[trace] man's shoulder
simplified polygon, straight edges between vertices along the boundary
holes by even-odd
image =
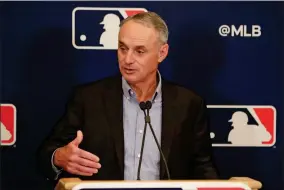
[[[194,100],[200,102],[200,101],[203,102],[204,100],[205,99],[196,92],[194,90],[187,87],[178,83],[172,81],[166,80],[164,78],[164,83],[167,89],[168,88],[172,90],[176,92],[175,93],[178,99],[187,99]]]

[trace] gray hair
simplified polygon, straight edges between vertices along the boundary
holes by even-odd
[[[127,22],[131,20],[145,25],[149,27],[153,27],[159,34],[160,41],[164,44],[167,43],[168,39],[169,31],[168,33],[168,28],[165,22],[157,13],[151,12],[142,12],[128,17],[125,19],[120,23],[120,27],[122,26]]]

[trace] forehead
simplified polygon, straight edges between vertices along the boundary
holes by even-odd
[[[133,21],[127,21],[121,28],[119,34],[119,40],[124,43],[131,43],[134,45],[138,45],[150,43],[154,43],[157,41],[158,35],[155,29],[152,27],[147,26],[141,23],[140,23]]]

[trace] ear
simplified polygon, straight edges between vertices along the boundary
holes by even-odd
[[[166,58],[168,54],[169,46],[168,44],[165,44],[161,46],[159,52],[158,62],[160,63]]]

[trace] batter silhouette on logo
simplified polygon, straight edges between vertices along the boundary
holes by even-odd
[[[260,145],[265,141],[269,141],[271,139],[271,135],[261,123],[258,124],[260,125],[249,125],[248,122],[248,117],[246,113],[241,111],[236,111],[232,116],[232,118],[228,121],[233,123],[232,124],[233,128],[230,132],[228,138],[228,142],[230,142],[235,145],[243,145],[247,146]]]
[[[120,27],[120,19],[117,15],[113,14],[107,14],[106,16],[105,14],[103,21],[99,24],[103,24],[104,26],[105,31],[101,34],[100,40],[100,44],[104,46],[106,48],[113,49],[117,49],[118,47],[118,35]]]
[[[12,135],[11,134],[7,129],[5,125],[1,122],[0,121],[1,129],[1,140],[5,140],[5,141],[10,139]]]

